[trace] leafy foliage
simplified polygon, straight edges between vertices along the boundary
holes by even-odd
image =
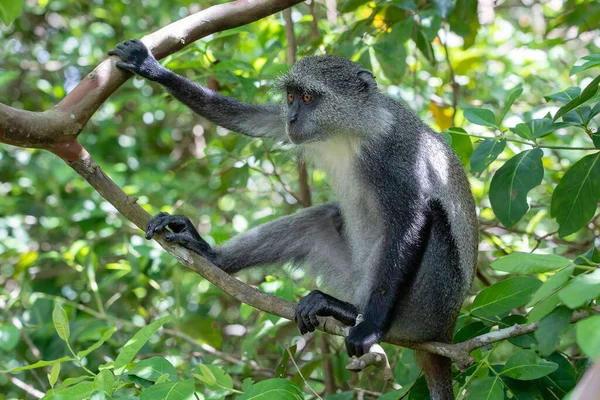
[[[553,1],[534,7],[509,2],[495,9],[473,0],[392,1],[344,0],[337,5],[338,16],[322,2],[297,5],[292,11],[299,56],[324,52],[345,56],[374,71],[382,91],[404,102],[449,142],[467,168],[480,213],[480,274],[457,322],[454,340],[458,342],[517,324],[539,322],[538,331],[474,350],[475,364],[465,371],[454,370],[455,391],[463,399],[554,399],[568,395],[600,350],[600,317],[596,315],[571,324],[577,312],[594,310],[600,296],[597,252],[599,187],[600,41],[597,25],[600,4],[593,0],[565,0],[557,9]],[[412,351],[384,344],[401,390],[391,390],[375,369],[356,377],[344,369],[347,359],[340,339],[319,333],[300,338],[293,324],[234,301],[191,271],[186,271],[119,216],[112,207],[51,153],[2,145],[0,153],[0,393],[20,399],[28,395],[7,378],[14,377],[45,393],[45,399],[189,398],[284,399],[316,398],[307,385],[327,399],[352,399],[365,388],[364,397],[426,399],[429,393]],[[277,145],[232,134],[198,118],[153,84],[135,78],[107,100],[79,139],[102,165],[103,169],[150,213],[164,211],[188,214],[211,243],[220,243],[251,227],[297,210],[298,172],[295,161]],[[168,2],[100,2],[0,0],[0,103],[26,110],[48,110],[105,58],[106,51],[124,39],[144,35],[199,9],[198,4],[183,0]],[[280,102],[270,85],[287,67],[286,36],[282,16],[276,15],[246,26],[199,40],[163,61],[169,68],[222,92],[250,102]],[[300,271],[288,269],[264,276],[264,271],[248,271],[239,276],[263,291],[295,301],[314,283]],[[309,168],[310,187],[315,204],[333,199],[323,172]],[[326,382],[333,382],[339,393],[331,394]]]

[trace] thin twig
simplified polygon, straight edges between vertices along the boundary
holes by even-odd
[[[305,384],[314,395],[319,399],[324,400],[319,395],[309,384],[303,375],[294,358],[289,348],[290,347],[286,347],[286,350],[292,362],[297,370],[298,373],[304,382]]]
[[[36,389],[32,386],[11,375],[5,373],[4,375],[16,386],[23,390],[32,396],[36,398],[40,398],[44,397],[44,393]]]

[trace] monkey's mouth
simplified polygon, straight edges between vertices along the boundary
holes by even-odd
[[[292,143],[297,145],[304,144],[316,141],[315,135],[304,133],[296,127],[288,126],[287,133],[289,138]]]

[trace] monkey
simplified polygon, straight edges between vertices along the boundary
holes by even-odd
[[[249,267],[292,263],[304,266],[310,275],[321,280],[322,285],[302,298],[297,305],[296,322],[301,333],[312,332],[320,324],[316,316],[329,316],[351,326],[345,343],[348,356],[361,356],[385,337],[409,342],[451,341],[459,312],[471,286],[476,266],[478,241],[476,206],[464,168],[451,147],[405,105],[380,92],[374,74],[350,60],[333,55],[307,56],[298,61],[275,86],[285,96],[281,104],[248,104],[205,88],[171,71],[159,63],[141,41],[134,39],[120,43],[107,54],[119,57],[116,66],[162,85],[171,95],[195,112],[220,126],[243,135],[287,143],[318,168],[326,172],[337,201],[309,207],[246,231],[218,246],[210,246],[200,235],[188,217],[158,213],[148,224],[145,237],[150,240],[155,233],[162,232],[165,240],[179,244],[199,254],[230,275]],[[417,350],[417,358],[426,376],[432,399],[439,400],[453,399],[451,359]],[[356,324],[359,313],[364,317]]]

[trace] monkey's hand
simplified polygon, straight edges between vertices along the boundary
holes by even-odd
[[[166,241],[177,243],[199,254],[216,265],[216,252],[200,235],[188,217],[180,215],[170,215],[165,212],[161,212],[151,219],[148,224],[145,237],[150,241],[155,233],[167,232],[163,235]],[[172,232],[167,231],[168,227]]]
[[[347,325],[353,326],[356,322],[358,315],[358,310],[354,305],[337,299],[318,290],[314,290],[307,295],[300,299],[296,309],[296,321],[301,334],[314,331],[319,324],[317,316],[325,317],[330,316]]]
[[[354,356],[361,357],[363,354],[368,353],[372,345],[380,342],[384,335],[384,331],[378,328],[379,327],[374,326],[367,321],[363,321],[351,329],[349,334],[346,338],[345,341],[347,352],[350,357]]]
[[[122,60],[116,63],[117,67],[124,69],[151,80],[155,81],[159,79],[167,70],[159,64],[147,47],[139,39],[131,39],[120,43],[112,50],[108,51],[108,55],[118,56]]]

